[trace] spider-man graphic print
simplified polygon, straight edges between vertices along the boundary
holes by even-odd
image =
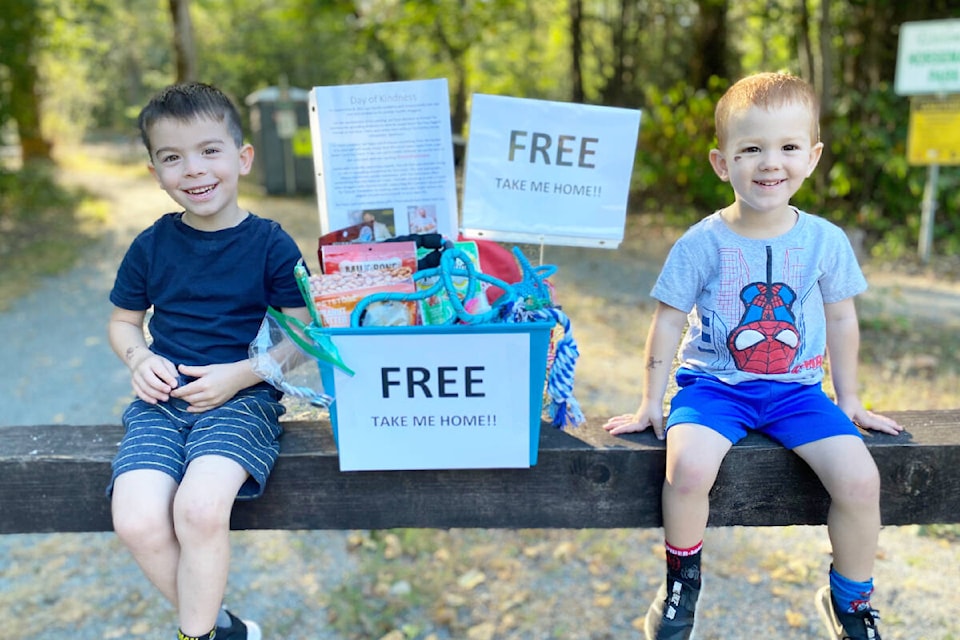
[[[673,246],[650,295],[661,303],[687,313],[688,325],[677,353],[681,368],[709,375],[730,384],[759,379],[815,384],[823,380],[826,345],[825,306],[862,293],[867,285],[844,230],[814,215],[800,212],[796,226],[784,235],[768,239],[748,239],[731,232],[716,212],[690,228]]]
[[[797,294],[784,282],[772,282],[772,249],[768,246],[766,250],[766,282],[753,282],[744,287],[739,294],[745,308],[739,324],[728,334],[727,345],[737,366],[742,371],[760,374],[778,374],[788,372],[799,350],[801,338],[792,309]]]

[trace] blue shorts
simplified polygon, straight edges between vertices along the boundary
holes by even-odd
[[[279,438],[283,430],[278,419],[287,409],[279,402],[276,390],[260,387],[253,387],[240,392],[226,403],[214,409],[200,413],[187,413],[188,402],[173,397],[167,402],[151,405],[137,398],[128,406],[122,417],[125,433],[112,464],[113,474],[106,493],[110,497],[116,477],[130,470],[153,469],[166,473],[179,484],[189,463],[200,456],[217,455],[236,461],[250,474],[238,493],[237,499],[252,499],[260,496],[279,454]]]
[[[863,438],[860,431],[835,403],[825,394],[820,385],[809,385],[762,380],[730,384],[724,383],[712,376],[681,368],[676,377],[680,389],[672,400],[667,429],[676,424],[691,423],[706,426],[734,443],[744,438],[749,430],[761,432],[789,449],[836,435],[852,435]]]

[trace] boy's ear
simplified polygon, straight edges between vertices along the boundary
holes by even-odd
[[[810,177],[817,166],[821,157],[824,146],[822,142],[817,142],[811,149],[810,159],[806,176]]]
[[[712,167],[716,174],[722,181],[726,182],[729,180],[729,176],[726,159],[718,149],[711,149],[709,153],[709,160]]]
[[[250,144],[245,144],[239,149],[240,167],[240,175],[246,175],[250,173],[255,153],[254,152],[254,147]]]
[[[155,167],[152,161],[145,165],[149,172],[157,182],[159,185],[160,180]]]

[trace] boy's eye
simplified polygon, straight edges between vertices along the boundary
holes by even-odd
[[[207,148],[203,150],[203,155],[215,155],[220,152],[220,148],[210,147]]]
[[[747,146],[741,150],[741,153],[758,153],[761,149],[757,146]]]
[[[799,145],[793,144],[786,144],[788,145],[784,145],[783,149],[786,151],[795,151],[800,149]]]
[[[169,164],[169,163],[177,161],[179,158],[179,156],[174,154],[165,154],[160,157],[160,161],[165,164]]]

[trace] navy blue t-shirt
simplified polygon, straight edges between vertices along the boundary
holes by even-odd
[[[199,231],[182,222],[182,213],[167,213],[138,235],[128,250],[119,268],[109,300],[118,307],[136,311],[154,309],[148,330],[153,340],[151,349],[177,365],[204,365],[229,363],[247,359],[249,343],[255,338],[269,305],[275,307],[303,307],[305,303],[294,276],[294,267],[302,256],[293,239],[275,222],[251,214],[236,227],[213,232]]]

